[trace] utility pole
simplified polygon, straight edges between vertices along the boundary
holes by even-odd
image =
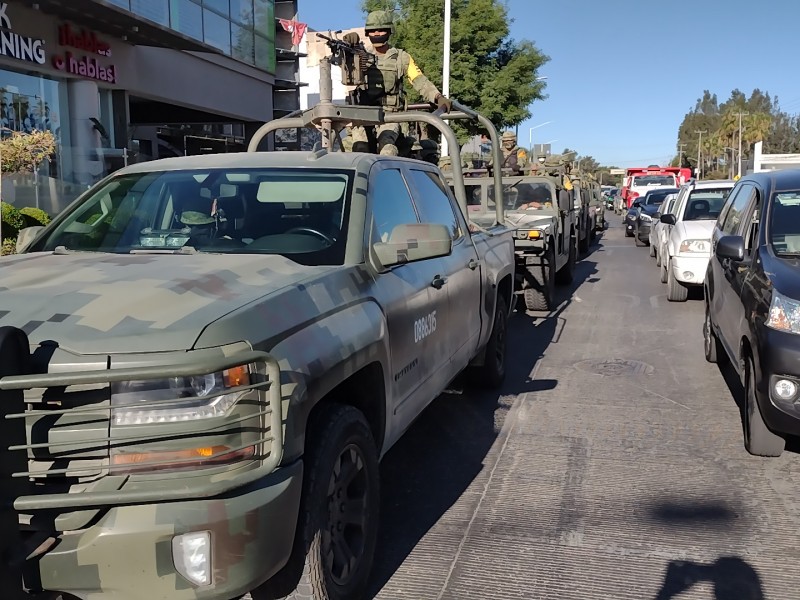
[[[679,168],[682,167],[682,163],[683,149],[687,144],[685,143],[679,143],[679,144],[678,166]]]
[[[738,138],[739,143],[738,146],[738,177],[741,178],[742,170],[742,116],[747,116],[751,113],[745,112],[739,112],[738,115],[739,119]]]
[[[701,151],[702,135],[708,131],[706,130],[696,130],[695,133],[699,135],[698,142],[698,147],[697,170],[697,178],[698,180],[702,179]]]

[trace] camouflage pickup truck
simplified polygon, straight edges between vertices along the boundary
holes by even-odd
[[[472,227],[436,166],[416,159],[322,150],[314,152],[254,152],[166,159],[127,167],[94,186],[44,229],[22,231],[18,254],[0,260],[0,575],[6,600],[33,593],[83,599],[158,600],[231,600],[251,591],[254,600],[281,598],[351,599],[363,596],[376,546],[379,498],[379,461],[420,414],[464,369],[477,386],[498,386],[504,379],[506,324],[511,308],[514,272],[513,232],[501,225]]]

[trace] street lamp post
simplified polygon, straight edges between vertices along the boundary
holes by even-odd
[[[451,29],[451,0],[445,0],[444,13],[443,69],[443,84],[442,93],[445,97],[449,97],[450,61]],[[446,156],[449,151],[447,141],[442,135],[441,155]]]
[[[533,130],[546,125],[552,123],[552,121],[547,121],[545,122],[540,124],[533,127],[529,128],[529,145],[530,151],[533,155],[532,130],[533,132]]]

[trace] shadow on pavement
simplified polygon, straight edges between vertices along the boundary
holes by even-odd
[[[764,595],[760,577],[754,568],[739,556],[725,556],[709,564],[690,561],[673,560],[668,563],[661,588],[654,600],[668,600],[676,598],[696,585],[705,582],[713,584],[714,600],[764,600]],[[651,518],[670,527],[703,528],[719,528],[726,531],[741,521],[743,510],[724,502],[695,502],[665,501],[654,504],[649,510]]]
[[[507,372],[504,386],[498,391],[482,392],[464,388],[463,393],[445,393],[433,402],[384,458],[381,464],[381,528],[367,597],[372,598],[382,589],[425,535],[458,500],[485,467],[486,456],[499,434],[508,412],[519,394],[555,389],[557,380],[533,380],[532,375],[536,364],[563,326],[562,314],[571,301],[572,294],[581,283],[597,273],[596,263],[584,259],[576,265],[575,278],[570,286],[557,286],[558,309],[550,313],[526,314],[524,310],[517,310],[510,316],[507,352]],[[463,384],[457,380],[452,387],[458,389]]]
[[[688,561],[670,561],[667,568],[663,585],[654,600],[669,600],[678,596],[698,583],[705,582],[713,583],[714,600],[764,600],[765,596],[761,585],[761,581],[755,569],[743,559],[735,557],[722,557],[710,564],[705,564]]]

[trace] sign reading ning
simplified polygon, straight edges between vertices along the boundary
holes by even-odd
[[[2,2],[0,5],[0,55],[17,59],[22,61],[31,62],[43,65],[46,59],[44,40],[36,38],[22,36],[12,30],[12,23],[7,13],[8,3]]]

